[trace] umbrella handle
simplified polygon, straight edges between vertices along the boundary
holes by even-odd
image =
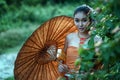
[[[56,57],[55,62],[56,60],[59,64],[63,64],[63,61],[62,60],[58,60]]]

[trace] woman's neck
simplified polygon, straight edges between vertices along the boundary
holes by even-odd
[[[78,37],[81,38],[88,38],[89,36],[88,31],[84,32],[78,32]]]

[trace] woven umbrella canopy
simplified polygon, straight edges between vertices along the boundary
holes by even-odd
[[[73,18],[65,16],[57,16],[47,21],[43,24],[37,29],[32,33],[32,34],[26,41],[19,52],[16,59],[15,64],[14,72],[15,80],[57,80],[58,76],[60,75],[58,71],[58,62],[54,59],[52,59],[50,54],[47,52],[52,49],[56,51],[54,52],[57,52],[58,49],[63,49],[66,35],[69,33],[77,31],[73,21]],[[54,45],[57,47],[53,48],[48,48],[52,45]],[[54,54],[58,55],[57,54],[57,53]]]

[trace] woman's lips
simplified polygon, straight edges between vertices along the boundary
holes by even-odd
[[[79,28],[79,30],[84,30],[84,28]]]

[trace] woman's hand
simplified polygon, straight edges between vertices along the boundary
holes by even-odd
[[[50,56],[51,61],[52,60],[55,60],[57,57],[57,53],[56,46],[55,45],[51,45],[47,50],[47,52]]]
[[[67,65],[60,63],[58,66],[58,71],[61,73],[65,73],[69,72],[69,69]]]

